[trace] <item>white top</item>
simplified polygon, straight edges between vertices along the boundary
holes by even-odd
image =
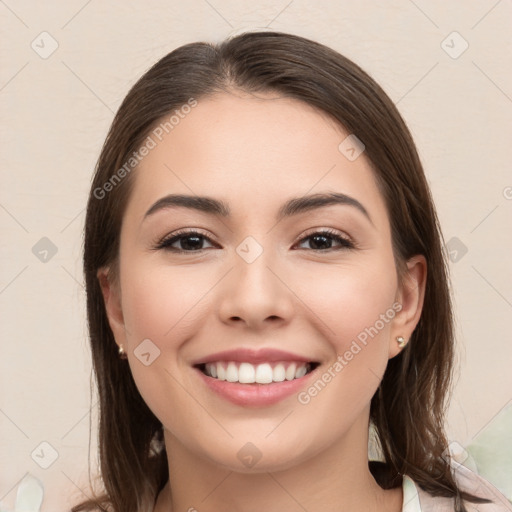
[[[403,482],[402,486],[403,490],[403,501],[402,512],[421,512],[421,508],[417,488],[413,480],[409,477],[406,474],[403,478]]]
[[[465,500],[464,503],[469,512],[512,512],[512,503],[493,486],[481,477],[464,466],[452,460],[451,465],[455,479],[460,489],[480,497],[490,499],[492,503],[473,503]],[[434,497],[424,491],[408,476],[404,474],[402,487],[403,491],[403,497],[402,512],[454,512],[453,498],[441,497]]]

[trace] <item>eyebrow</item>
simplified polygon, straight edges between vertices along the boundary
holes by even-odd
[[[352,197],[341,193],[319,193],[288,200],[279,210],[276,216],[276,220],[279,221],[285,218],[316,209],[333,205],[344,205],[354,207],[364,215],[370,222],[373,226],[373,222],[367,210],[359,201]],[[178,194],[170,194],[156,201],[149,209],[144,216],[144,219],[163,209],[175,207],[180,207],[200,211],[209,214],[222,217],[228,217],[231,213],[229,206],[225,202],[206,196],[197,196]]]

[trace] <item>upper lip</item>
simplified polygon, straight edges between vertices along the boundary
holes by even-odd
[[[229,350],[215,353],[201,358],[191,363],[195,366],[203,364],[221,361],[246,362],[253,364],[282,361],[306,362],[316,362],[310,358],[302,356],[289,352],[281,350],[268,348],[258,350],[241,348],[239,349]]]

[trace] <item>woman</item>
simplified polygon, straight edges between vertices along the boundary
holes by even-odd
[[[443,425],[445,400],[450,381],[454,347],[451,306],[440,229],[426,180],[410,134],[394,105],[377,84],[356,65],[329,48],[300,37],[274,32],[242,34],[217,46],[201,43],[182,46],[159,61],[136,83],[119,108],[99,159],[87,210],[84,257],[90,336],[100,399],[100,461],[105,493],[72,510],[155,511],[358,510],[373,511],[454,510],[509,511],[506,501],[488,482],[449,460]],[[369,426],[377,435],[382,460],[368,461]]]

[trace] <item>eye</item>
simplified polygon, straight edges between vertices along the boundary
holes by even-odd
[[[176,252],[198,252],[209,247],[204,247],[204,242],[209,243],[212,248],[214,246],[210,239],[206,236],[196,231],[188,230],[176,232],[160,241],[155,247],[155,249],[163,249]]]
[[[216,246],[209,237],[197,231],[191,230],[183,230],[166,237],[160,241],[155,245],[155,249],[163,249],[168,251],[185,253],[195,252],[199,252],[207,248]],[[351,249],[357,248],[355,244],[347,238],[332,230],[320,230],[312,233],[301,239],[297,245],[299,249],[308,249],[321,252],[325,252],[330,250]],[[311,247],[304,247],[304,244],[309,244]],[[209,244],[209,247],[204,246],[205,243]]]
[[[309,249],[317,251],[322,251],[346,249],[352,249],[356,248],[355,244],[352,241],[336,232],[331,230],[322,230],[310,234],[300,240],[299,244],[299,249],[308,249],[308,247],[300,247],[300,245],[309,243],[310,245]],[[334,242],[335,246],[332,246]]]

